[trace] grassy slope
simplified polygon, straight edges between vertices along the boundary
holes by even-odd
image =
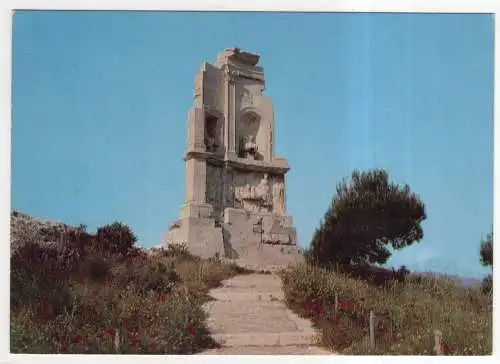
[[[345,354],[426,355],[434,355],[434,330],[442,330],[445,353],[451,355],[492,355],[492,303],[491,296],[485,296],[474,288],[465,288],[450,280],[423,278],[417,281],[408,280],[404,283],[392,282],[383,287],[372,285],[360,279],[354,279],[342,274],[321,268],[304,264],[283,272],[283,288],[288,305],[299,314],[312,319],[321,331],[323,345],[333,350],[340,351]],[[368,320],[370,309],[380,318],[376,332],[376,350],[370,350],[366,339],[369,337]],[[335,317],[333,310],[336,291],[341,308]],[[388,317],[392,316],[392,334]]]
[[[210,298],[207,294],[210,288],[218,286],[224,279],[246,272],[234,265],[227,264],[217,259],[197,259],[179,247],[151,254],[138,250],[131,254],[124,255],[90,252],[80,256],[77,249],[70,248],[59,250],[51,244],[40,243],[41,225],[33,224],[27,216],[22,216],[22,223],[13,223],[12,235],[18,244],[11,257],[11,353],[67,353],[190,354],[214,346],[205,325],[206,315],[201,306]]]

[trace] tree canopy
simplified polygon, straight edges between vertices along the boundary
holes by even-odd
[[[480,250],[480,260],[482,265],[485,266],[492,266],[493,264],[493,231],[486,236],[486,238],[481,241]]]
[[[389,177],[386,171],[378,169],[365,172],[354,170],[350,180],[345,179],[337,185],[335,194],[329,207],[315,232],[310,246],[309,257],[321,264],[333,263],[341,266],[380,263],[384,264],[392,254],[388,248],[399,249],[410,245],[423,238],[423,230],[420,223],[426,219],[425,206],[417,195],[411,192],[408,185],[400,186],[389,181]]]
[[[487,238],[481,240],[480,247],[480,260],[482,265],[488,267],[493,267],[493,230],[485,237]],[[484,293],[488,293],[492,292],[493,284],[493,279],[492,274],[490,274],[484,278],[482,282],[482,290]]]

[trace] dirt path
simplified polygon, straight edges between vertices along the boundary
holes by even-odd
[[[206,304],[205,308],[209,314],[208,326],[215,341],[222,345],[222,348],[205,351],[201,354],[232,355],[264,355],[268,354],[281,355],[332,355],[332,353],[315,345],[316,333],[309,321],[299,317],[285,306],[281,289],[281,279],[275,275],[253,274],[251,275],[238,276],[223,282],[223,287],[211,291],[211,296],[216,299]]]

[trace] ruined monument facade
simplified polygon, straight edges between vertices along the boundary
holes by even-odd
[[[165,244],[185,242],[192,253],[204,257],[219,256],[233,259],[246,265],[270,266],[287,264],[301,258],[292,217],[287,214],[285,176],[289,169],[286,159],[276,157],[274,153],[274,120],[272,99],[262,94],[265,86],[263,68],[258,65],[259,56],[236,48],[219,53],[215,64],[204,63],[195,78],[193,105],[188,114],[188,131],[187,150],[184,157],[186,178],[184,203],[181,207],[180,219],[170,225]]]

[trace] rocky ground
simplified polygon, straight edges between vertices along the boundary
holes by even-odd
[[[10,231],[10,235],[11,255],[23,244],[29,241],[33,243],[52,245],[58,243],[54,240],[54,236],[62,235],[63,232],[69,230],[75,230],[76,228],[60,222],[43,220],[34,218],[26,214],[16,211],[11,212]]]

